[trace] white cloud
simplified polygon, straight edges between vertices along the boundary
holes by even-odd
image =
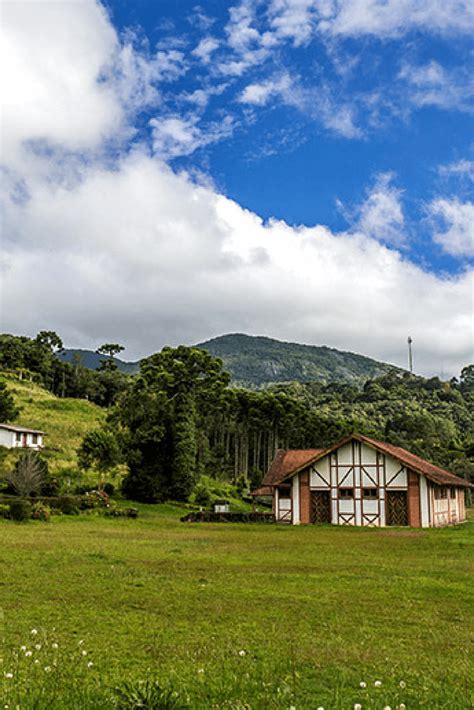
[[[359,208],[359,219],[354,227],[369,237],[385,243],[401,246],[405,243],[405,221],[401,202],[402,190],[392,185],[393,175],[389,173],[379,175],[373,188],[365,201]]]
[[[429,212],[441,227],[442,231],[436,231],[433,238],[449,254],[460,257],[474,257],[474,202],[463,203],[455,198],[448,199],[444,198],[438,198],[430,203]]]
[[[210,63],[211,55],[219,48],[220,42],[216,38],[212,37],[206,37],[201,40],[193,51],[192,54],[197,57],[205,64]]]
[[[231,116],[226,116],[219,123],[209,123],[204,127],[198,126],[198,117],[182,118],[178,116],[151,119],[149,123],[152,129],[153,151],[162,159],[166,160],[180,156],[190,155],[198,149],[219,141],[231,135],[234,129],[234,122]]]
[[[89,167],[81,184],[69,189],[40,182],[33,187],[30,200],[24,204],[10,203],[5,215],[10,238],[5,245],[3,311],[4,328],[32,333],[45,326],[56,328],[70,345],[91,345],[109,337],[129,345],[130,358],[159,349],[164,343],[195,342],[215,334],[232,331],[260,333],[307,342],[326,343],[404,364],[406,332],[416,337],[419,368],[428,373],[441,362],[453,373],[470,358],[471,278],[469,274],[444,279],[422,271],[362,232],[335,234],[324,227],[294,227],[275,220],[265,225],[259,217],[207,187],[197,185],[184,175],[176,175],[159,162],[138,151],[112,169]]]
[[[425,65],[417,66],[405,64],[398,75],[409,86],[407,99],[418,107],[433,106],[443,109],[455,109],[461,111],[471,111],[474,94],[474,78],[463,69],[446,70],[437,61],[432,61]]]
[[[440,175],[447,177],[455,176],[459,177],[463,177],[474,181],[474,162],[466,159],[463,159],[449,164],[439,166],[438,171]]]
[[[245,87],[238,99],[240,103],[256,105],[261,106],[265,105],[272,96],[284,95],[291,85],[291,77],[286,73],[278,77],[274,77],[270,78],[264,82],[250,84]]]

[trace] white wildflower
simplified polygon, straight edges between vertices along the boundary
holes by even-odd
[[[374,687],[378,688],[382,686],[382,682],[378,680],[374,682]]]
[[[87,652],[88,651],[84,650],[80,653],[82,653],[82,656],[87,656]]]
[[[391,707],[389,706],[385,706],[383,710],[391,710]]]
[[[360,703],[356,703],[355,705],[354,703],[354,710],[362,710],[362,705]]]
[[[319,710],[324,710],[324,707],[322,706],[320,706],[316,709]]]
[[[34,662],[35,665],[39,665],[40,661],[37,659],[35,659]]]
[[[84,641],[84,639],[81,639],[78,643],[79,646],[83,645]]]
[[[49,672],[51,671],[51,667],[50,666],[46,666],[45,668],[44,666],[44,670],[45,672]]]
[[[398,710],[406,710],[406,705],[404,703],[400,703],[398,707]]]
[[[94,667],[93,666],[93,662],[91,661],[90,661],[87,663],[87,667],[90,668]]]
[[[360,688],[364,689],[367,688],[367,683],[363,681],[362,680],[359,684]]]
[[[290,706],[289,710],[296,710],[296,707],[292,705],[293,706]]]
[[[40,649],[41,651],[41,644],[36,644],[35,647],[35,649],[39,651]]]
[[[24,645],[20,647],[20,650],[23,652],[27,651],[26,650],[26,645],[25,647]]]
[[[32,655],[32,651],[28,650],[30,651],[26,651],[25,653],[25,657],[31,657]]]
[[[52,643],[52,647],[55,651],[56,650],[59,648],[58,643],[54,642]]]
[[[402,680],[401,682],[400,680],[399,687],[402,689],[406,688],[406,683]]]
[[[200,674],[203,674],[204,672],[204,668],[199,668],[197,672]]]
[[[38,630],[35,628],[34,627],[31,631],[31,635],[36,636],[38,634]]]
[[[13,677],[13,673],[9,672],[8,672],[4,674],[4,677],[7,679],[12,679]]]
[[[244,650],[240,650],[239,652],[239,656],[244,657],[246,655],[246,651]]]

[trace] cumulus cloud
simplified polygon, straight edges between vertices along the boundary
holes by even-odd
[[[403,191],[392,184],[393,176],[390,172],[378,176],[375,185],[366,199],[359,209],[359,217],[356,223],[355,227],[367,236],[385,243],[401,246],[405,243],[405,222],[401,200]]]
[[[210,62],[211,56],[218,48],[220,43],[216,38],[212,37],[206,37],[201,40],[193,51],[192,54],[200,59],[204,63],[206,64]]]
[[[473,111],[472,100],[474,96],[474,81],[471,75],[464,69],[447,70],[434,60],[424,65],[417,66],[405,64],[399,73],[399,78],[408,85],[409,89],[407,98],[418,107],[433,106],[443,109],[455,109],[461,111]]]
[[[449,254],[460,257],[474,257],[474,202],[463,202],[455,198],[438,198],[430,203],[429,212],[436,221],[441,231],[435,231],[434,239]]]
[[[13,81],[6,77],[7,118],[4,156],[17,175],[4,199],[2,254],[2,325],[5,330],[33,334],[43,328],[55,328],[70,346],[95,346],[106,339],[125,343],[129,357],[140,357],[166,344],[192,343],[223,332],[241,331],[318,344],[323,343],[404,364],[406,335],[411,332],[417,345],[417,361],[424,372],[436,371],[440,363],[453,374],[472,356],[470,335],[472,272],[441,278],[414,265],[381,241],[403,229],[400,194],[387,177],[381,178],[361,210],[357,229],[335,234],[325,226],[299,227],[274,220],[267,222],[218,192],[212,185],[197,184],[189,175],[174,173],[162,159],[187,154],[233,130],[232,119],[202,125],[196,116],[157,114],[151,123],[154,153],[136,139],[118,158],[103,151],[108,140],[133,135],[134,127],[120,87],[124,51],[104,11],[92,2],[31,4],[20,19],[16,13],[21,4],[9,3],[7,35]],[[244,26],[234,32],[233,43],[243,62],[254,60],[246,54],[271,43],[260,33],[258,41],[244,15]],[[185,68],[179,55],[155,56],[153,79],[145,82],[142,95],[160,73],[161,79]],[[128,76],[142,72],[136,58],[130,55]],[[49,145],[38,151],[38,139]],[[161,100],[153,93],[146,100]]]
[[[291,85],[291,80],[288,73],[285,73],[278,77],[273,77],[263,82],[258,83],[254,83],[247,85],[240,95],[239,100],[240,103],[262,106],[266,104],[272,96],[282,96],[287,92]]]

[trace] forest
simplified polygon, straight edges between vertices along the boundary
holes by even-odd
[[[124,494],[135,500],[155,502],[167,499],[186,500],[196,487],[202,475],[237,484],[243,491],[258,485],[278,448],[315,448],[327,446],[346,434],[357,431],[406,448],[472,481],[474,476],[474,365],[467,365],[457,378],[445,382],[435,377],[427,379],[395,369],[361,384],[308,382],[275,384],[257,391],[234,387],[220,359],[203,350],[187,347],[167,348],[141,361],[139,374],[131,376],[118,371],[112,357],[122,348],[117,344],[105,344],[98,350],[105,357],[98,371],[87,370],[79,363],[61,362],[55,355],[62,347],[61,339],[53,331],[43,331],[33,339],[8,335],[0,336],[0,369],[33,379],[57,395],[88,399],[107,409],[106,425],[86,435],[79,450],[79,463],[83,468],[92,467],[106,474],[119,464],[126,464],[128,472],[122,483]],[[14,419],[15,409],[4,389],[0,394],[0,417],[3,421]]]

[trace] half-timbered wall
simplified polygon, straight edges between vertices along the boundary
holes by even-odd
[[[382,526],[388,525],[387,514],[387,499],[390,493],[394,493],[395,506],[390,509],[396,511],[397,501],[406,508],[407,521],[400,517],[400,524],[408,524],[429,527],[428,494],[425,481],[421,484],[420,477],[412,472],[408,473],[405,467],[388,455],[383,454],[363,443],[355,440],[344,445],[314,464],[310,470],[310,489],[315,490],[329,490],[331,497],[331,521],[335,524]],[[398,499],[395,492],[400,492]]]

